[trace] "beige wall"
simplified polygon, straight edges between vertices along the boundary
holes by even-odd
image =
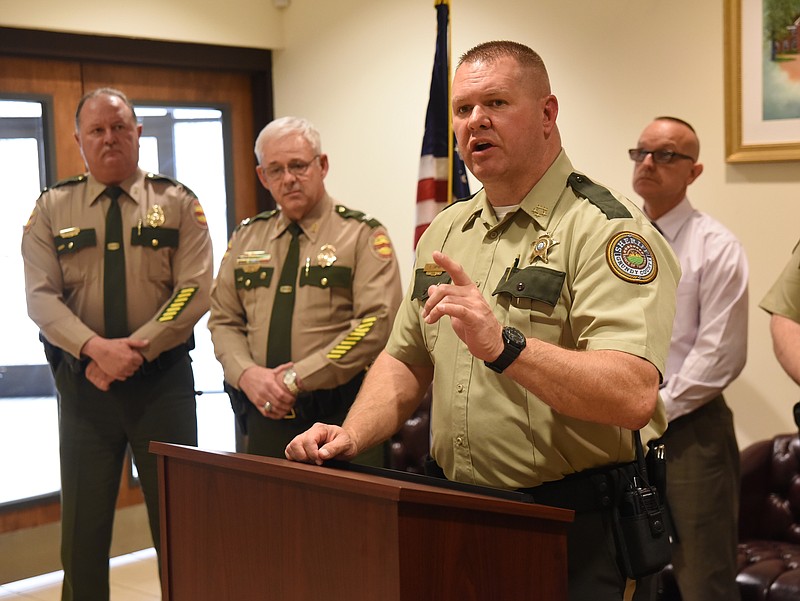
[[[738,235],[747,249],[751,266],[750,348],[747,368],[726,395],[734,410],[740,446],[794,428],[790,409],[800,394],[773,358],[767,316],[756,307],[800,236],[796,202],[800,172],[799,163],[728,165],[724,162],[723,2],[628,0],[546,0],[524,3],[514,0],[452,0],[453,56],[484,40],[504,38],[524,42],[541,53],[549,67],[554,91],[560,100],[559,121],[566,149],[578,169],[634,198],[630,184],[632,164],[625,155],[650,117],[668,113],[693,122],[701,137],[705,172],[689,191],[695,207],[710,212]],[[328,190],[343,203],[368,211],[388,225],[403,267],[404,282],[409,280],[417,168],[433,55],[435,16],[432,0],[293,0],[287,9],[276,9],[266,0],[189,1],[152,2],[158,20],[127,17],[121,5],[53,0],[0,0],[0,21],[3,25],[273,48],[276,114],[299,114],[310,118],[323,133],[323,147],[331,156]],[[144,16],[151,2],[140,2],[129,12]]]

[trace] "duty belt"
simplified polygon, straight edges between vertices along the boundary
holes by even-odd
[[[538,486],[518,490],[531,495],[535,503],[569,509],[579,512],[583,512],[610,509],[614,505],[617,494],[615,482],[625,482],[631,480],[636,474],[636,462],[594,468],[567,475],[563,479],[544,483]]]

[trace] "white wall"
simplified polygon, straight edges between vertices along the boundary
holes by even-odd
[[[739,236],[748,252],[752,272],[749,359],[743,375],[730,387],[727,397],[735,413],[740,447],[778,432],[795,431],[790,409],[800,394],[773,357],[767,315],[756,306],[784,264],[800,234],[796,203],[800,173],[798,163],[727,165],[724,160],[724,92],[723,3],[680,0],[669,2],[618,0],[541,0],[525,3],[514,0],[452,0],[452,57],[485,40],[512,39],[530,45],[545,58],[560,105],[559,121],[565,147],[578,170],[636,199],[630,181],[633,167],[624,150],[635,145],[641,129],[657,114],[676,115],[694,124],[701,138],[705,174],[689,189],[693,204],[717,217]],[[342,201],[371,212],[388,225],[400,257],[411,257],[416,173],[435,41],[435,11],[430,0],[384,2],[372,0],[294,0],[284,16],[284,48],[274,55],[276,112],[280,115],[295,113],[309,117],[322,131],[324,149],[332,155],[328,189]],[[404,263],[404,282],[409,282],[410,264]]]
[[[748,251],[751,267],[750,345],[748,366],[726,395],[735,412],[740,447],[775,433],[795,430],[790,409],[800,394],[773,358],[767,316],[756,306],[784,264],[800,234],[797,224],[800,208],[793,201],[800,187],[799,163],[727,165],[724,160],[723,2],[678,0],[668,3],[652,0],[538,0],[532,3],[515,0],[451,0],[453,57],[488,39],[513,39],[530,45],[545,58],[560,105],[559,121],[565,147],[578,170],[634,198],[630,183],[632,165],[624,151],[635,144],[642,127],[655,115],[671,114],[693,122],[701,138],[705,174],[689,189],[693,204],[717,217],[739,236]],[[310,118],[322,132],[323,147],[332,159],[327,188],[340,202],[370,212],[388,226],[403,267],[404,284],[409,282],[417,168],[433,58],[436,20],[432,0],[292,0],[289,8],[276,10],[265,0],[229,0],[225,2],[172,0],[168,3],[139,2],[135,14],[164,14],[164,5],[171,6],[166,25],[151,18],[119,19],[122,5],[111,6],[85,0],[60,4],[61,0],[0,0],[0,24],[273,48],[276,115],[297,114]]]
[[[25,29],[38,29],[74,33],[136,37],[156,40],[263,48],[279,47],[283,44],[281,23],[282,9],[275,8],[273,0],[142,0],[112,3],[105,0],[0,0],[0,25]]]

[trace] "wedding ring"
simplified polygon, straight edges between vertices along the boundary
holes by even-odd
[[[270,413],[272,409],[272,405],[270,401],[267,401],[264,406],[264,409],[266,413]]]

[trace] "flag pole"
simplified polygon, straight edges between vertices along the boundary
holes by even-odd
[[[436,0],[435,7],[437,3],[442,3],[448,6],[447,31],[447,87],[448,141],[448,173],[447,196],[447,204],[450,205],[453,201],[453,176],[454,156],[452,115],[451,92],[452,81],[451,78],[451,59],[450,10],[451,6],[449,0]]]

